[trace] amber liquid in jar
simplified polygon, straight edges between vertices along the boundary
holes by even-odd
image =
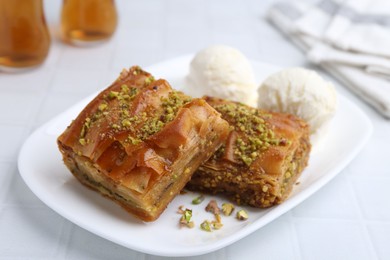
[[[76,44],[85,44],[103,41],[111,37],[115,31],[117,24],[117,13],[114,0],[64,0],[61,15],[61,30],[64,41]]]
[[[47,56],[50,46],[50,36],[47,27],[43,11],[42,0],[0,0],[0,71],[15,71],[23,69],[27,67],[34,67],[42,63]]]

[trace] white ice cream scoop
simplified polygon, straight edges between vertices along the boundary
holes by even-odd
[[[255,78],[251,64],[243,54],[237,50],[231,47],[220,45],[214,45],[202,50],[195,55],[190,65],[190,70],[186,80],[189,88],[196,89],[196,93],[227,99],[244,103],[252,106],[256,106],[257,100],[257,96]]]
[[[326,81],[318,74],[314,71],[301,68],[289,68],[276,73],[268,77],[261,85],[258,90],[258,107],[264,109],[278,112],[294,114],[308,122],[311,129],[312,139],[315,143],[326,130],[337,109],[337,95],[334,87],[331,82]]]

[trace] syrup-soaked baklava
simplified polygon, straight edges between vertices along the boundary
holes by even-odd
[[[311,147],[309,137],[309,127],[307,123],[295,116],[287,114],[273,113],[249,107],[243,104],[215,98],[205,97],[204,99],[214,108],[222,114],[222,118],[229,122],[231,130],[226,141],[208,161],[199,167],[186,187],[191,190],[212,193],[222,193],[226,194],[239,204],[262,208],[279,204],[287,198],[302,171],[307,165]]]
[[[221,118],[220,114],[203,99],[193,99],[175,90],[163,79],[155,80],[153,76],[138,67],[133,67],[129,70],[124,70],[114,83],[95,97],[58,138],[58,144],[65,164],[77,179],[83,184],[99,192],[117,203],[143,221],[153,221],[157,219],[170,202],[183,188],[199,165],[209,159],[225,140],[229,132],[229,124]]]

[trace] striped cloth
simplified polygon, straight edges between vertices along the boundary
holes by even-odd
[[[286,0],[271,7],[268,13],[268,19],[279,29],[284,33],[306,53],[308,59],[312,62],[319,65],[332,74],[359,96],[375,108],[386,118],[390,118],[390,1],[372,0],[323,0],[311,5],[306,0],[290,1]]]

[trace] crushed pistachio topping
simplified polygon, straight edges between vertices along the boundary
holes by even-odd
[[[248,217],[248,213],[244,210],[242,209],[238,211],[236,215],[236,217],[238,220],[242,220],[243,221],[247,220],[249,216]]]
[[[117,124],[113,124],[110,126],[114,129],[118,129],[118,131],[121,127]]]
[[[192,200],[192,204],[197,205],[201,203],[202,203],[205,198],[202,194],[201,196],[199,196],[195,198]]]
[[[141,74],[143,70],[142,71],[141,67],[137,66],[134,68],[133,75],[136,75]]]
[[[107,96],[108,99],[117,99],[119,102],[119,116],[120,114],[119,122],[112,123],[111,126],[114,130],[121,130],[126,129],[132,126],[132,123],[138,119],[138,117],[130,117],[129,112],[129,102],[133,100],[138,93],[139,91],[137,88],[133,87],[129,87],[125,84],[120,85],[122,86],[120,91],[110,91],[108,95]]]
[[[128,86],[127,84],[122,84],[120,88],[106,92],[101,103],[97,105],[95,112],[87,117],[80,131],[79,142],[80,144],[84,145],[88,143],[85,138],[89,129],[93,123],[100,124],[98,121],[103,118],[109,115],[109,112],[113,111],[114,113],[119,112],[119,116],[118,121],[110,122],[110,126],[113,130],[118,131],[130,128],[132,128],[135,123],[144,122],[146,117],[146,113],[139,118],[135,117],[130,117],[129,113],[130,103],[134,98],[138,94],[139,90],[137,87]],[[125,79],[129,75],[130,71],[126,69],[123,69],[118,78],[117,81]],[[138,75],[143,74],[143,70],[138,66],[132,68],[131,74]],[[145,83],[146,85],[150,84],[155,81],[154,77],[146,73]],[[115,100],[119,101],[119,106],[115,105],[114,107],[110,107],[110,103]],[[134,140],[139,138],[133,136],[133,139],[128,141],[138,142],[142,140]],[[118,118],[114,116],[113,118]]]
[[[136,138],[129,136],[128,136],[127,140],[125,140],[134,145],[136,145],[142,142],[142,141]]]
[[[200,225],[200,227],[203,231],[212,232],[212,230],[218,230],[222,228],[223,226],[222,222],[214,221],[204,220]]]
[[[81,130],[80,135],[80,139],[84,138],[87,132],[87,131],[90,127],[91,123],[91,119],[88,117],[86,118]]]
[[[164,126],[175,118],[177,113],[180,108],[191,100],[191,99],[180,92],[172,91],[165,97],[161,97],[161,104],[162,110],[158,110],[159,113],[152,112],[151,116],[147,111],[141,112],[136,115],[131,115],[131,102],[139,92],[138,88],[122,84],[119,89],[108,91],[94,113],[85,119],[80,132],[79,141],[80,145],[86,145],[88,142],[86,138],[87,133],[92,124],[102,118],[106,118],[112,110],[116,115],[109,117],[110,122],[109,125],[114,132],[123,131],[128,131],[128,136],[125,141],[135,145],[140,143],[152,135],[160,131]],[[144,79],[146,85],[151,84],[155,81],[152,75]],[[137,68],[132,72],[136,74],[142,72],[141,68]],[[113,102],[118,102],[112,107],[109,106]],[[152,88],[157,90],[157,86]]]
[[[120,92],[114,91],[110,91],[108,95],[108,96],[110,99],[114,99],[114,98],[118,97],[119,93]]]
[[[138,134],[138,138],[142,140],[144,140],[150,136],[158,132],[162,129],[165,124],[165,123],[157,118],[152,118],[152,119],[146,122],[141,129],[140,133]]]
[[[215,200],[211,200],[205,209],[207,212],[211,212],[214,216],[214,220],[207,219],[203,221],[200,225],[200,229],[207,232],[213,232],[214,230],[218,230],[223,227],[222,218],[220,214],[219,209]],[[191,228],[194,226],[194,222],[191,219],[193,214],[192,210],[184,207],[185,206],[179,206],[178,213],[182,215],[179,222],[181,227],[184,226]],[[234,204],[228,203],[222,203],[222,213],[226,216],[231,216],[235,208]],[[248,213],[243,209],[239,209],[236,214],[236,219],[240,221],[244,221],[249,218]],[[194,201],[204,196],[202,195],[192,200]],[[202,200],[203,202],[203,197]]]
[[[221,216],[218,214],[214,214],[215,218],[215,220],[211,222],[213,229],[217,230],[221,228],[222,228],[223,225],[222,222]]]
[[[107,93],[104,97],[103,101],[98,105],[96,110],[93,114],[86,118],[80,132],[79,141],[80,145],[85,145],[90,142],[85,138],[89,129],[91,128],[92,124],[97,122],[102,118],[108,115],[108,111],[110,108],[109,104],[110,100],[117,99],[119,100],[120,113],[121,119],[121,123],[114,122],[109,126],[115,130],[120,130],[124,126],[128,126],[130,122],[125,118],[121,118],[128,115],[128,106],[129,108],[128,102],[132,100],[136,95],[138,93],[138,89],[133,87],[129,88],[126,84],[123,84],[120,91],[111,91]]]
[[[273,131],[265,120],[273,115],[262,112],[258,110],[239,103],[229,103],[214,106],[215,109],[222,114],[224,119],[228,121],[235,131],[243,133],[245,138],[237,138],[235,145],[234,152],[235,157],[241,160],[244,164],[248,166],[259,156],[259,152],[265,150],[272,145],[279,145],[280,141],[275,135]]]
[[[162,116],[162,121],[166,123],[172,120],[175,116],[179,109],[180,108],[184,105],[190,101],[190,98],[185,96],[180,92],[176,91],[172,91],[167,98],[162,98],[162,106],[164,110],[164,112]]]
[[[213,229],[217,230],[223,227],[223,224],[221,223],[219,223],[215,221],[214,221],[210,224],[212,224]]]
[[[206,220],[204,221],[200,224],[200,228],[204,231],[210,232],[212,231],[211,229],[211,225],[210,221]]]
[[[214,214],[215,218],[215,220],[211,221],[207,220],[203,221],[200,226],[202,230],[209,232],[212,232],[212,230],[217,230],[223,227],[222,220],[221,221],[221,216],[218,214]]]
[[[201,225],[202,230],[204,230],[210,232],[213,230],[211,229],[217,230],[223,227],[222,220],[220,214],[220,210],[218,207],[216,200],[211,200],[206,207],[205,210],[214,214],[215,220],[211,221],[205,220]]]
[[[105,103],[101,103],[98,107],[99,111],[104,111],[106,108],[107,110],[108,104],[104,102]]]
[[[190,101],[190,98],[176,91],[171,91],[167,97],[161,98],[162,103],[161,103],[163,110],[162,114],[157,115],[157,116],[147,120],[143,126],[137,134],[137,137],[141,140],[145,140],[150,136],[158,132],[168,123],[174,119],[178,111],[182,106]]]
[[[183,205],[179,206],[177,213],[180,214],[184,214],[184,212],[185,210]]]
[[[195,222],[191,221],[192,215],[192,210],[190,209],[183,209],[183,206],[180,206],[178,212],[179,213],[182,215],[179,222],[180,227],[185,227],[192,228],[194,227],[194,223]]]
[[[145,78],[145,85],[149,85],[151,83],[155,81],[155,78],[152,76]]]
[[[123,68],[122,71],[121,71],[119,76],[117,80],[120,81],[118,80],[124,79],[128,76],[130,71],[125,68]]]
[[[216,214],[214,215],[215,217],[215,222],[219,223],[223,222],[222,221],[220,214]]]
[[[220,214],[220,210],[217,204],[216,200],[211,200],[208,204],[205,209],[208,212],[210,212],[216,215],[216,214]]]
[[[79,141],[80,144],[84,146],[84,145],[88,144],[87,143],[86,139],[82,138],[80,138]]]
[[[83,146],[87,144],[87,139],[85,139],[86,134],[91,125],[91,118],[87,117],[85,120],[80,132],[79,141],[79,143]]]
[[[222,206],[222,211],[225,216],[230,216],[233,212],[235,208],[233,204],[229,203],[223,203]]]

